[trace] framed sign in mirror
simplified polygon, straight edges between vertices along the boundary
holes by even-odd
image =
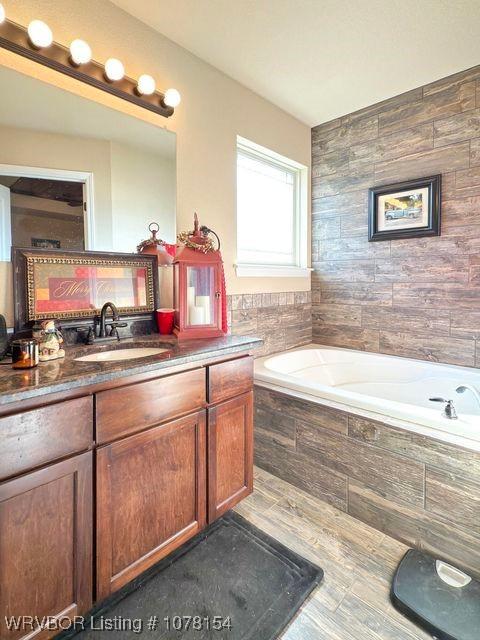
[[[50,318],[72,320],[97,316],[105,302],[113,302],[121,313],[127,316],[152,313],[157,306],[156,293],[158,289],[156,261],[155,256],[96,252],[73,252],[15,248],[13,252],[14,269],[15,315],[15,327],[17,331],[27,328],[34,321]]]

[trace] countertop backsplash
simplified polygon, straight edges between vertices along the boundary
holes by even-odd
[[[312,341],[312,314],[311,291],[298,292],[264,293],[232,295],[227,295],[228,317],[229,325],[232,335],[256,336],[262,338],[264,342],[263,346],[255,352],[257,356],[266,355],[307,344]]]

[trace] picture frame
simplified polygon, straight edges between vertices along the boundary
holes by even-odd
[[[31,243],[33,248],[52,249],[61,249],[61,244],[60,240],[49,239],[43,238],[32,238]]]
[[[375,241],[390,240],[440,235],[441,225],[441,174],[425,178],[421,178],[370,188],[368,202],[368,241]]]
[[[45,319],[82,320],[98,316],[105,301],[113,302],[123,316],[152,315],[157,306],[158,278],[157,259],[152,255],[95,252],[63,251],[45,249],[13,248],[14,281],[14,314],[16,331],[26,330],[36,321]]]

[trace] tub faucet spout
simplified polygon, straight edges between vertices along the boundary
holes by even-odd
[[[480,406],[480,394],[478,390],[473,386],[468,384],[466,384],[458,387],[457,386],[456,392],[459,393],[463,393],[468,390],[473,394],[477,401]]]

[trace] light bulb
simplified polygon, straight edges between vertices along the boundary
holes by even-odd
[[[0,24],[4,22],[6,17],[5,10],[2,4],[0,2]]]
[[[53,40],[53,36],[52,32],[50,28],[47,24],[40,20],[32,20],[28,26],[28,35],[31,42],[35,47],[40,48],[44,48],[48,47],[52,44]]]
[[[77,65],[87,64],[91,60],[92,56],[92,52],[90,47],[87,42],[80,39],[76,39],[71,42],[70,47],[70,52],[71,58],[74,64]]]
[[[153,77],[147,74],[143,74],[138,78],[137,90],[139,94],[144,95],[152,95],[155,91],[156,85],[155,81]]]
[[[165,105],[173,108],[177,107],[181,100],[180,93],[175,89],[171,88],[166,91],[164,95],[163,102]]]
[[[120,60],[113,58],[109,58],[105,64],[105,73],[107,77],[110,81],[118,81],[124,78],[125,72],[124,66]]]

